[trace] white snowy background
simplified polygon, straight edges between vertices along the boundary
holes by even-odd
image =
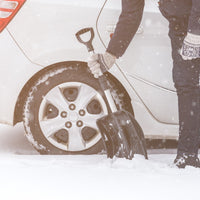
[[[199,200],[200,174],[200,170],[189,166],[185,169],[178,169],[172,165],[173,160],[175,156],[176,150],[153,150],[149,151],[149,160],[144,160],[143,157],[137,155],[133,160],[118,159],[112,160],[108,159],[103,155],[79,156],[61,156],[55,155],[49,156],[39,155],[27,141],[24,135],[23,126],[20,124],[13,128],[5,125],[0,125],[0,200],[93,200],[156,200]]]

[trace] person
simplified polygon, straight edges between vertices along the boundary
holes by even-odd
[[[160,0],[160,10],[163,15],[169,22],[169,36],[171,40],[173,64],[173,78],[178,97],[179,121],[179,136],[177,152],[177,156],[174,162],[180,168],[185,168],[186,165],[190,165],[196,167],[200,167],[200,162],[198,158],[198,150],[200,142],[200,86],[199,82],[200,76],[200,0]]]
[[[198,156],[198,150],[200,142],[200,86],[199,82],[200,76],[200,0],[159,0],[159,7],[162,14],[169,22],[169,36],[171,40],[173,65],[173,79],[175,87],[177,91],[179,115],[179,137],[177,151],[177,155],[174,161],[175,165],[179,168],[184,168],[189,165],[189,166],[200,167],[200,162]],[[113,65],[117,59],[123,55],[135,34],[141,21],[144,7],[144,0],[122,0],[122,9],[113,37],[112,37],[104,54],[95,54],[89,58],[88,65],[91,71],[94,75],[97,78],[101,70],[104,72],[109,70]]]

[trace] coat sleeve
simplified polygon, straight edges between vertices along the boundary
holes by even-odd
[[[108,45],[107,51],[118,58],[123,55],[135,34],[140,24],[142,17],[144,6],[144,0],[122,0],[122,11],[119,18],[117,25],[112,38],[111,39]]]
[[[188,31],[189,32],[193,34],[200,35],[200,0],[192,0],[192,6],[191,13],[189,18]]]

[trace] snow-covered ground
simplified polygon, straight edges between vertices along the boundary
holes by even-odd
[[[137,156],[131,161],[123,159],[108,160],[105,156],[101,155],[83,156],[42,156],[37,153],[27,141],[21,125],[13,128],[4,125],[0,125],[0,200],[92,200],[155,200],[190,200],[199,199],[200,169],[189,167],[183,170],[178,169],[171,165],[175,156],[175,150],[154,150],[149,151],[149,160],[144,160],[142,156]]]

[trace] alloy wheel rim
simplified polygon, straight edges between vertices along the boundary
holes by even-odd
[[[50,90],[43,98],[40,106],[38,115],[39,123],[41,129],[43,134],[48,141],[54,146],[60,149],[67,151],[83,151],[90,148],[96,144],[101,139],[101,135],[96,124],[96,120],[102,117],[108,113],[105,101],[98,91],[92,87],[86,84],[78,82],[69,82],[58,85]],[[72,95],[74,90],[74,96]]]

